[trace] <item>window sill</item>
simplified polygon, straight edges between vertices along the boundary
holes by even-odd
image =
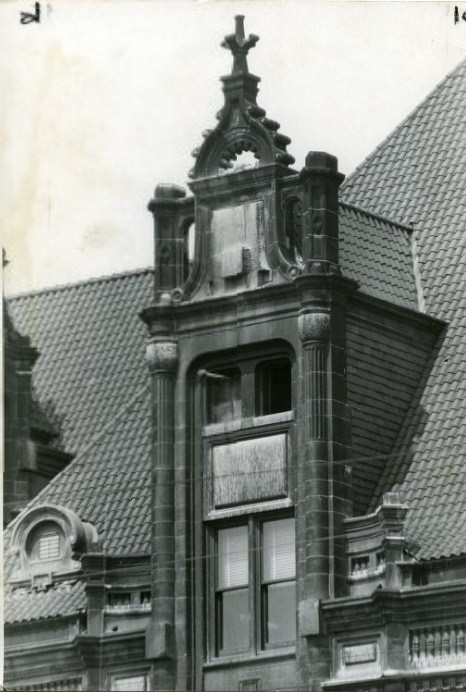
[[[251,654],[249,653],[213,659],[203,664],[204,670],[239,665],[243,665],[247,663],[258,663],[265,661],[287,658],[293,658],[296,653],[296,649],[294,645],[285,647],[265,650],[255,654]]]
[[[237,506],[213,510],[209,512],[205,515],[205,521],[226,519],[230,517],[254,514],[260,512],[268,512],[284,510],[294,506],[290,497],[272,500],[264,500],[256,502],[246,503]]]
[[[212,423],[204,426],[203,433],[204,437],[243,430],[269,425],[292,421],[294,418],[294,411],[285,411],[279,413],[233,420],[228,422]]]

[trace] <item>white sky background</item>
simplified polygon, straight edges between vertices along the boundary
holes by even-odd
[[[33,9],[31,0],[2,0],[0,7],[0,89],[4,99],[0,119],[0,233],[10,261],[4,280],[9,293],[152,265],[152,219],[145,208],[158,181],[185,184],[193,160],[189,153],[202,142],[201,131],[216,125],[215,114],[224,103],[219,76],[231,72],[232,55],[219,45],[225,34],[234,32],[233,15],[244,14],[246,32],[260,35],[260,41],[248,56],[249,70],[262,78],[258,102],[270,117],[281,122],[281,131],[293,140],[288,149],[296,158],[295,168],[301,168],[308,150],[325,150],[337,156],[343,173],[350,173],[466,54],[466,22],[453,23],[454,2],[320,2],[281,0],[242,2],[162,0],[86,0],[42,2],[42,24],[20,25],[19,13]],[[457,2],[460,12],[466,10],[466,2]]]

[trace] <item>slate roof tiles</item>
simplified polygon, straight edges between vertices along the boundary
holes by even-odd
[[[434,358],[428,365],[391,455],[392,462],[387,466],[372,504],[373,509],[385,490],[399,490],[410,507],[407,528],[418,557],[426,559],[454,555],[466,552],[466,380],[466,361],[464,347],[466,340],[466,60],[440,83],[420,106],[369,156],[342,185],[343,201],[363,206],[404,224],[413,223],[418,253],[419,271],[427,313],[448,321],[448,327]],[[451,489],[454,482],[457,498],[452,502]]]

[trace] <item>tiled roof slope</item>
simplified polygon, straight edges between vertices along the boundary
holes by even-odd
[[[144,359],[145,328],[137,313],[152,301],[152,271],[141,271],[39,292],[11,300],[12,312],[15,319],[41,353],[34,369],[35,390],[39,399],[52,402],[55,409],[61,416],[65,447],[80,450],[72,463],[48,484],[30,504],[49,503],[64,505],[75,511],[83,521],[89,521],[96,526],[107,554],[142,554],[149,550],[147,534],[150,484],[149,475],[150,425],[149,381]]]
[[[108,555],[139,555],[148,554],[150,550],[150,406],[149,387],[147,383],[129,400],[124,403],[119,413],[82,452],[29,503],[29,507],[46,503],[62,505],[75,511],[82,520],[91,522],[97,529],[104,551]],[[4,599],[5,607],[4,621],[8,623],[74,613],[85,607],[85,595],[79,581],[66,588],[60,585],[54,587],[45,593],[5,590]],[[18,558],[10,553],[8,549],[13,521],[5,531],[5,580],[14,572]]]
[[[342,199],[407,224],[414,223],[420,274],[427,313],[448,321],[449,326],[432,362],[428,364],[422,383],[414,398],[393,450],[392,463],[387,467],[372,506],[376,505],[382,492],[393,489],[399,491],[410,508],[407,523],[408,535],[417,546],[416,557],[427,559],[466,553],[466,217],[466,61],[460,64],[356,170],[342,186]]]
[[[54,617],[70,615],[86,611],[87,601],[84,582],[79,580],[58,585],[48,591],[27,591],[23,589],[5,593],[4,610],[4,622],[9,624]]]
[[[339,229],[340,245],[340,263],[343,275],[359,282],[361,291],[368,294],[414,310],[418,310],[418,300],[412,253],[410,230],[396,223],[374,215],[354,206],[342,203],[340,207]]]
[[[54,478],[29,505],[48,503],[63,505],[75,511],[83,521],[89,521],[96,527],[106,555],[136,555],[147,554],[150,549],[150,409],[149,381],[131,398],[124,402],[118,414],[63,472]]]
[[[145,327],[136,314],[151,302],[153,272],[141,271],[39,292],[11,300],[13,316],[41,353],[34,369],[36,396],[48,402],[61,414],[64,444],[79,450],[76,458],[33,499],[29,506],[46,503],[63,505],[75,511],[83,521],[89,521],[96,527],[105,552],[109,555],[146,555],[150,549],[150,398],[148,375],[144,361]],[[5,590],[5,623],[76,613],[85,607],[85,593],[79,581],[65,589],[58,585],[45,593]],[[7,550],[13,521],[5,532],[5,579],[15,568],[16,558]]]
[[[22,333],[27,334],[40,354],[33,368],[33,380],[36,399],[61,431],[60,444],[67,452],[78,454],[121,409],[148,380],[144,360],[144,344],[145,328],[137,313],[151,302],[153,273],[148,269],[39,291],[8,300],[10,313],[16,328]]]

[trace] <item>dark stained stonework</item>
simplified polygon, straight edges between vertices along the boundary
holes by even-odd
[[[258,78],[248,72],[247,55],[259,37],[245,36],[242,16],[223,44],[233,52],[233,73],[222,78],[225,100],[216,129],[209,131],[197,153],[188,192],[168,183],[158,185],[148,207],[154,219],[154,268],[10,299],[7,364],[12,383],[21,363],[21,404],[15,430],[23,453],[31,431],[57,455],[65,447],[77,455],[8,526],[5,535],[5,683],[11,690],[291,690],[375,692],[422,692],[430,690],[466,690],[466,547],[464,525],[466,432],[456,424],[455,409],[464,403],[460,307],[437,309],[437,268],[443,269],[454,215],[435,227],[445,245],[434,244],[432,227],[420,236],[397,211],[398,182],[408,180],[401,166],[405,128],[407,152],[413,135],[408,122],[392,136],[400,153],[394,162],[387,143],[344,183],[334,155],[310,151],[301,172],[290,169],[289,140],[256,103]],[[445,109],[464,126],[463,65],[433,93],[435,121],[424,103],[411,118],[432,135]],[[428,223],[433,200],[420,196],[418,214]],[[35,407],[31,378],[38,400],[61,415],[51,419]],[[451,357],[456,365],[455,379],[445,362]],[[443,466],[456,470],[453,478],[444,478]],[[451,281],[459,287],[461,261]],[[445,449],[434,443],[440,427]]]

